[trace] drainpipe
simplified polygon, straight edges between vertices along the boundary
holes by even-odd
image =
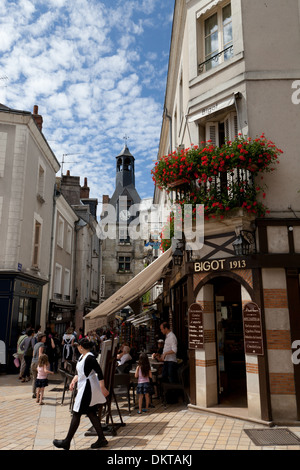
[[[238,105],[237,101],[240,101],[242,98],[242,94],[239,92],[235,92],[234,95],[235,109],[236,109],[238,125],[238,131],[242,133],[242,127],[240,119],[240,115],[238,107]]]
[[[54,184],[53,199],[52,224],[52,230],[51,239],[50,252],[49,273],[48,277],[49,279],[48,284],[49,282],[48,297],[47,307],[46,318],[46,324],[51,321],[50,320],[50,304],[51,298],[53,291],[52,279],[53,267],[54,255],[53,257],[54,251],[54,243],[55,235],[54,235],[56,227],[55,218],[56,211],[57,195],[57,185],[56,183]]]
[[[164,116],[169,119],[170,125],[169,135],[170,145],[170,153],[172,153],[173,146],[172,141],[172,117],[169,115],[166,107],[164,107]]]

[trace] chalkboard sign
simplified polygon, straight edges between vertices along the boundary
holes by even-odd
[[[244,306],[243,311],[244,342],[245,349],[245,353],[251,355],[264,355],[263,341],[262,328],[261,315],[261,311],[257,304],[253,302],[249,302]]]
[[[203,319],[203,312],[202,308],[200,304],[194,303],[189,308],[189,349],[204,349],[204,340]]]

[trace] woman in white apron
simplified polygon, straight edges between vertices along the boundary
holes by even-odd
[[[78,389],[73,409],[73,414],[69,430],[67,436],[64,440],[54,440],[53,443],[56,447],[69,450],[71,441],[79,426],[82,414],[86,414],[89,418],[98,435],[98,440],[90,446],[93,448],[105,447],[108,443],[104,436],[100,421],[97,415],[98,405],[106,402],[106,397],[109,393],[105,387],[102,371],[94,355],[90,352],[95,344],[91,342],[86,338],[79,340],[78,349],[81,355],[76,365],[77,374],[73,379],[70,385],[70,390],[74,389],[76,382]]]

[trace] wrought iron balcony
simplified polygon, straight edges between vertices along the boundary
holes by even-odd
[[[223,61],[228,60],[227,54],[231,57],[233,53],[233,45],[230,45],[230,46],[219,52],[205,61],[199,64],[198,68],[199,74],[201,73],[205,70],[207,70],[211,69],[214,63],[216,64],[219,62],[219,58],[223,56],[225,60]],[[209,67],[206,66],[211,66]]]

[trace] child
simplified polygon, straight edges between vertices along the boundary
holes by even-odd
[[[49,374],[53,374],[55,373],[49,370],[48,371],[49,364],[49,360],[47,355],[45,354],[41,354],[38,361],[37,373],[36,386],[36,402],[42,405],[44,404],[43,400],[44,394],[44,388],[49,385],[48,384],[48,380],[47,375]]]
[[[135,376],[138,380],[138,383],[136,391],[137,395],[139,395],[139,409],[138,414],[142,414],[142,410],[143,411],[147,412],[149,407],[150,397],[151,392],[152,394],[152,386],[149,379],[152,379],[152,374],[150,365],[148,357],[146,353],[141,353],[139,357],[138,365],[136,369]],[[146,408],[142,409],[143,396],[145,396],[146,404]]]

